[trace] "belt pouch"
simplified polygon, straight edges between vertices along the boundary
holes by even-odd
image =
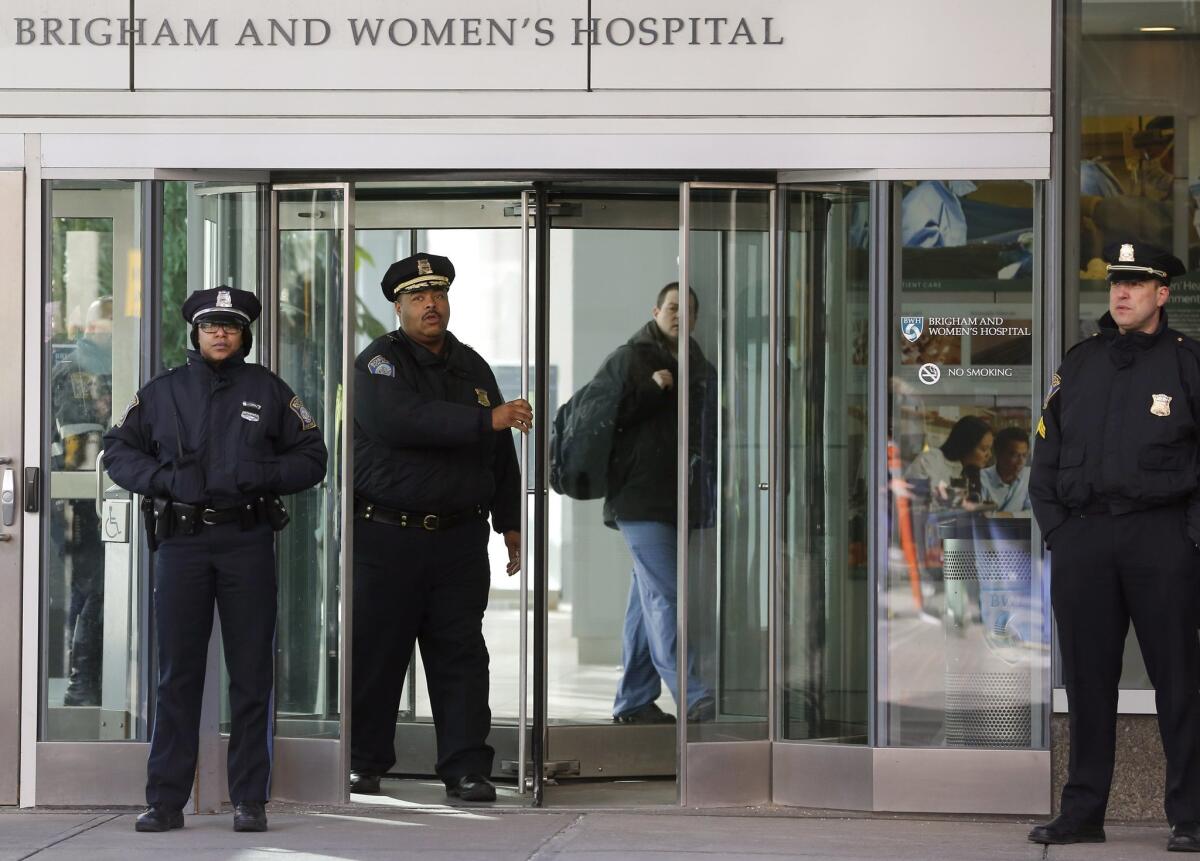
[[[197,534],[200,528],[199,515],[201,509],[196,506],[172,501],[171,506],[174,534],[182,536],[191,536]]]
[[[174,520],[171,501],[165,499],[153,499],[153,527],[156,544],[160,544],[173,534]]]

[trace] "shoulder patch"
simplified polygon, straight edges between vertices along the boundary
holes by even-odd
[[[299,396],[294,396],[289,403],[289,407],[297,416],[300,420],[302,426],[302,430],[305,431],[316,428],[317,424],[312,415],[305,406]]]
[[[114,425],[114,427],[121,427],[132,412],[140,403],[138,395],[136,393],[119,420]]]
[[[395,367],[384,355],[376,355],[369,361],[367,366],[368,370],[371,374],[384,376],[395,377]]]
[[[1045,397],[1043,404],[1043,410],[1048,409],[1051,400],[1058,392],[1061,389],[1062,381],[1060,376],[1057,372],[1052,375],[1051,385]]]

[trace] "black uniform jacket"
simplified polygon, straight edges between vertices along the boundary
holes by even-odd
[[[656,370],[669,370],[679,386],[678,362],[656,322],[650,320],[625,343],[606,358],[596,376],[610,382],[602,389],[620,391],[604,507],[604,522],[614,528],[617,519],[677,523],[678,400],[675,387],[663,390],[652,378]],[[716,374],[695,340],[690,338],[689,430],[689,520],[692,527],[710,526],[715,509]]]
[[[415,513],[454,514],[476,506],[491,512],[493,528],[498,532],[520,529],[520,473],[511,431],[493,431],[491,410],[504,402],[491,367],[474,351],[447,331],[442,352],[436,355],[397,330],[377,338],[356,358],[354,465],[356,494],[374,504]]]
[[[1104,504],[1114,514],[1173,505],[1187,507],[1187,530],[1193,542],[1200,542],[1200,457],[1200,344],[1168,327],[1165,310],[1158,330],[1154,334],[1132,333],[1121,335],[1109,313],[1100,320],[1101,331],[1068,351],[1047,395],[1035,443],[1030,489],[1033,509],[1048,546],[1053,540],[1053,532],[1073,511]]]
[[[120,422],[104,435],[104,466],[113,480],[122,487],[139,494],[217,508],[229,508],[260,495],[294,493],[319,483],[326,473],[327,452],[321,432],[305,406],[284,381],[263,366],[231,357],[216,367],[189,350],[187,364],[156,376],[139,391]]]

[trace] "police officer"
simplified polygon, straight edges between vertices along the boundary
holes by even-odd
[[[235,831],[266,831],[265,802],[269,796],[276,585],[273,530],[286,524],[286,512],[277,495],[299,492],[318,483],[325,474],[327,451],[315,420],[286,383],[264,367],[243,361],[252,343],[251,327],[262,307],[250,292],[221,287],[193,293],[182,307],[184,319],[192,326],[187,365],[158,374],[137,393],[121,421],[105,435],[104,465],[115,483],[143,496],[154,556],[154,588],[159,669],[156,711],[148,765],[147,808],[136,820],[137,831],[163,831],[183,827],[182,808],[191,793],[196,765],[200,713],[208,643],[216,601],[230,681],[231,730],[228,762],[229,796],[235,807]]]
[[[1167,761],[1165,807],[1172,830],[1168,850],[1200,852],[1200,647],[1197,636],[1197,586],[1200,532],[1200,344],[1168,327],[1166,310],[1170,278],[1185,273],[1183,263],[1162,249],[1134,242],[1106,248],[1110,311],[1100,319],[1100,332],[1069,350],[1052,381],[1037,428],[1030,489],[1034,513],[1052,555],[1051,599],[1056,620],[1070,711],[1070,763],[1057,818],[1030,831],[1029,840],[1045,844],[1105,841],[1103,826],[1113,770],[1117,697],[1125,637],[1131,620],[1156,694],[1160,731]]]
[[[450,796],[472,801],[491,801],[497,797],[490,776],[495,751],[486,742],[490,728],[488,655],[481,628],[490,587],[487,514],[508,548],[508,574],[518,571],[521,538],[519,530],[520,476],[510,428],[528,432],[533,414],[526,400],[503,401],[491,368],[477,353],[446,330],[451,313],[447,294],[455,273],[450,259],[420,252],[393,264],[381,279],[383,294],[394,303],[401,327],[376,339],[356,358],[354,463],[355,479],[353,677],[351,744],[351,791],[378,793],[380,779],[395,763],[394,738],[399,701],[415,640],[420,642],[436,729],[438,774]]]

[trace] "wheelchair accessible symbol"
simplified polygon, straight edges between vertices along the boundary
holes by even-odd
[[[939,366],[933,363],[927,363],[920,366],[918,373],[918,377],[923,384],[928,385],[933,385],[940,381],[941,373]]]

